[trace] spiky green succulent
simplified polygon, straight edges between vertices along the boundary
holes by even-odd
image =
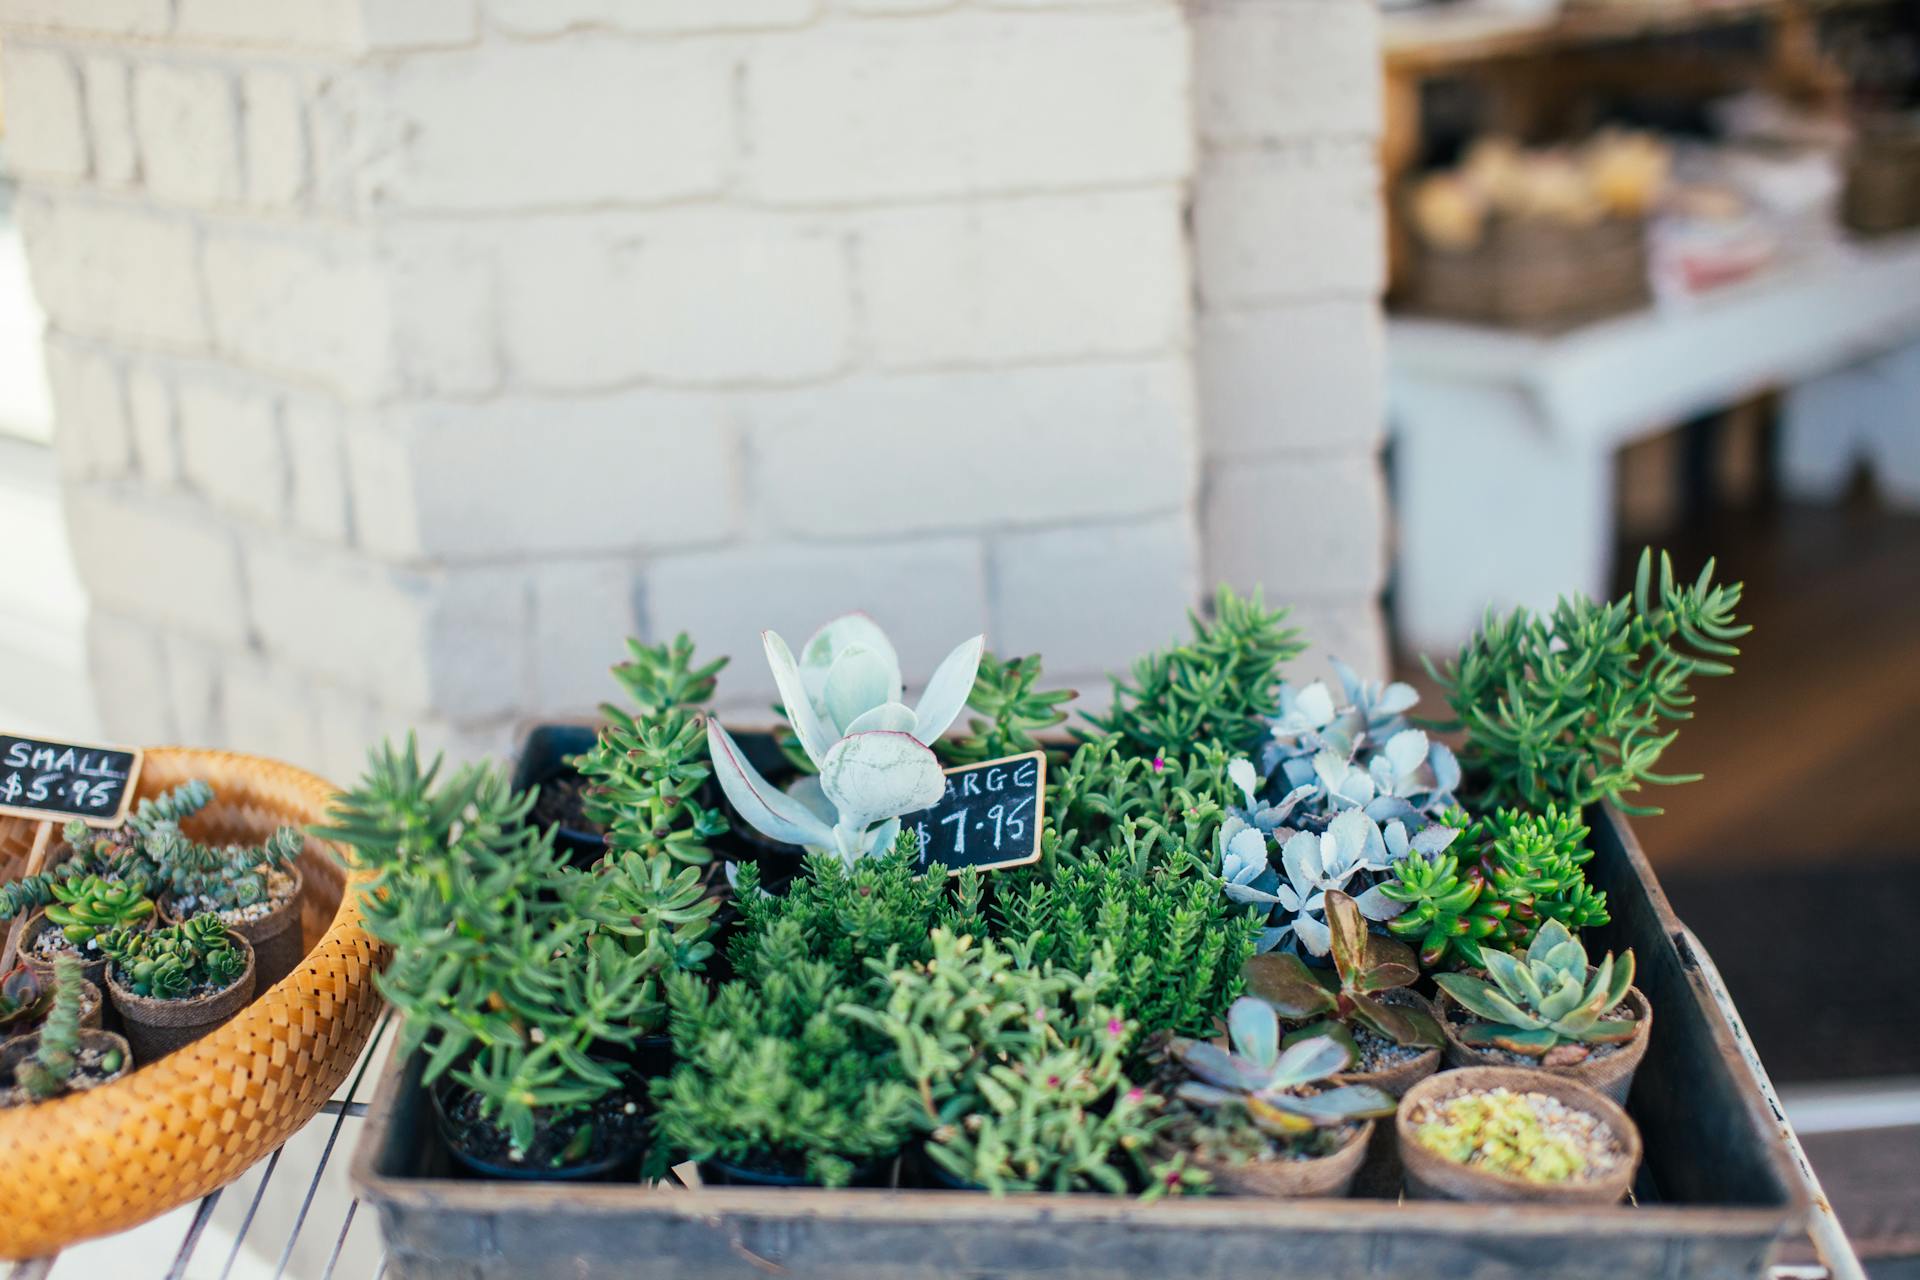
[[[47,919],[59,927],[67,941],[77,947],[84,947],[110,931],[128,929],[154,916],[155,904],[147,895],[145,882],[141,880],[107,881],[95,874],[56,883],[50,887],[55,900],[46,907]]]
[[[1523,957],[1486,949],[1483,954],[1491,982],[1460,973],[1437,974],[1436,984],[1471,1014],[1482,1020],[1456,1030],[1463,1044],[1483,1048],[1492,1047],[1543,1060],[1545,1065],[1569,1065],[1585,1060],[1595,1046],[1626,1042],[1637,1032],[1637,1021],[1605,1017],[1627,997],[1635,971],[1631,949],[1616,959],[1610,952],[1598,966],[1590,966],[1585,949],[1560,922],[1551,920],[1542,926]]]
[[[1312,1088],[1349,1065],[1350,1049],[1329,1036],[1309,1037],[1283,1047],[1279,1021],[1273,1006],[1252,996],[1237,1000],[1228,1012],[1229,1051],[1209,1042],[1176,1037],[1169,1050],[1195,1079],[1181,1085],[1176,1094],[1184,1102],[1205,1108],[1242,1107],[1253,1124],[1267,1134],[1284,1140],[1364,1119],[1392,1114],[1398,1104],[1391,1094],[1370,1085],[1346,1085],[1316,1090]]]
[[[1065,723],[1068,714],[1062,707],[1077,697],[1075,690],[1041,690],[1036,687],[1043,674],[1039,654],[1002,660],[990,652],[983,652],[967,706],[976,713],[968,722],[968,734],[937,740],[934,748],[948,766],[967,765],[1033,751],[1043,745],[1036,735]]]

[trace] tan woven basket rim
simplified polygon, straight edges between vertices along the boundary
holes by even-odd
[[[0,1111],[0,1187],[0,1259],[44,1256],[78,1240],[122,1230],[198,1198],[225,1184],[277,1148],[319,1111],[362,1053],[382,1005],[371,978],[387,952],[362,929],[355,888],[366,874],[347,871],[338,908],[329,925],[294,971],[204,1038],[99,1088],[50,1102]],[[205,777],[216,789],[215,812],[261,810],[303,825],[321,821],[337,789],[309,772],[261,756],[181,747],[148,748],[139,793],[152,794],[190,776]],[[313,866],[315,844],[330,857],[339,851],[325,842],[311,842],[305,859]]]

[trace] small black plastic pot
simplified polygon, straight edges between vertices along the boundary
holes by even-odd
[[[570,760],[591,749],[597,741],[597,733],[592,727],[570,724],[542,724],[531,729],[522,743],[511,780],[512,787],[517,792],[545,786],[559,778],[579,775]],[[556,846],[567,854],[575,866],[589,866],[606,852],[606,841],[602,833],[555,823]]]
[[[740,1164],[715,1158],[700,1163],[701,1178],[706,1184],[772,1187],[813,1187],[821,1185],[803,1174],[792,1174],[776,1168]],[[873,1161],[856,1167],[848,1184],[849,1188],[867,1188],[885,1186],[891,1180],[884,1176],[892,1160]]]
[[[484,1178],[521,1181],[579,1181],[609,1179],[636,1168],[646,1149],[645,1141],[636,1141],[597,1160],[559,1167],[494,1162],[471,1153],[461,1144],[459,1130],[447,1112],[448,1095],[459,1086],[447,1079],[426,1090],[431,1095],[436,1130],[443,1146],[458,1164],[468,1171]]]

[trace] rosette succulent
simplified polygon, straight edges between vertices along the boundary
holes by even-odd
[[[944,792],[945,776],[930,744],[948,728],[966,705],[984,646],[979,635],[957,646],[936,669],[917,706],[904,704],[901,670],[890,641],[872,620],[856,613],[827,624],[807,642],[798,661],[777,632],[762,633],[766,654],[792,728],[819,777],[803,777],[790,792],[779,791],[762,776],[716,719],[708,722],[709,748],[717,780],[740,817],[772,840],[831,851],[847,862],[890,847],[900,830],[899,817],[936,804]]]
[[[1590,967],[1585,950],[1562,923],[1550,920],[1541,928],[1523,958],[1490,949],[1483,952],[1491,982],[1458,973],[1436,975],[1437,985],[1481,1021],[1456,1029],[1461,1042],[1473,1047],[1494,1047],[1537,1059],[1550,1066],[1577,1064],[1589,1057],[1594,1046],[1626,1042],[1634,1036],[1639,1024],[1629,1019],[1607,1019],[1606,1015],[1624,1001],[1634,978],[1634,954],[1629,950],[1616,959],[1610,952],[1597,967]]]
[[[1349,1049],[1328,1036],[1310,1037],[1283,1048],[1278,1017],[1272,1007],[1259,999],[1243,996],[1228,1012],[1229,1051],[1212,1043],[1181,1038],[1173,1041],[1169,1050],[1195,1079],[1179,1085],[1175,1095],[1189,1104],[1211,1108],[1239,1105],[1258,1129],[1284,1140],[1363,1119],[1393,1114],[1397,1104],[1391,1094],[1369,1085],[1313,1088],[1348,1065]]]

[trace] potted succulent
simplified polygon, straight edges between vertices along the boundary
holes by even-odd
[[[1310,1037],[1283,1048],[1278,1018],[1272,1006],[1256,998],[1243,996],[1228,1011],[1229,1050],[1208,1041],[1175,1038],[1170,1052],[1193,1078],[1179,1086],[1174,1096],[1193,1110],[1192,1122],[1180,1128],[1193,1150],[1196,1166],[1211,1175],[1215,1186],[1232,1193],[1289,1197],[1345,1195],[1366,1156],[1375,1118],[1392,1114],[1397,1100],[1373,1085],[1323,1085],[1350,1063],[1350,1050],[1329,1035]]]
[[[30,1033],[39,1027],[51,1007],[55,992],[55,980],[47,971],[35,969],[22,963],[0,980],[0,1040]],[[100,988],[85,979],[83,969],[79,984],[80,1011],[79,1021],[82,1028],[100,1028],[104,999]]]
[[[137,877],[112,882],[94,873],[50,882],[51,902],[28,920],[22,934],[21,956],[28,965],[50,976],[55,959],[64,954],[80,960],[86,981],[102,983],[108,962],[100,941],[106,934],[117,931],[144,930],[153,923],[157,906],[148,895],[145,881]]]
[[[306,843],[297,828],[282,827],[259,846],[233,845],[218,847],[193,841],[174,831],[148,844],[161,876],[160,916],[169,923],[178,923],[200,914],[214,914],[230,929],[248,940],[256,956],[258,988],[268,988],[292,971],[304,953],[300,923],[300,901],[304,878],[297,864]]]
[[[698,968],[708,957],[713,902],[702,899],[696,870],[638,858],[610,860],[591,872],[570,865],[548,830],[528,822],[533,796],[514,791],[503,774],[477,765],[439,780],[440,761],[423,769],[413,741],[375,751],[362,784],[340,797],[321,836],[349,846],[353,863],[376,873],[361,898],[368,931],[394,948],[379,989],[405,1018],[398,1052],[426,1054],[423,1082],[431,1093],[442,1142],[455,1160],[476,1173],[501,1178],[581,1179],[633,1167],[647,1143],[647,1121],[632,1059],[635,1044],[663,1020],[658,981],[663,970]]]
[[[1448,1040],[1447,1059],[1452,1066],[1527,1066],[1571,1077],[1623,1103],[1637,1067],[1646,1051],[1652,1020],[1651,1005],[1632,984],[1635,963],[1630,949],[1616,960],[1610,952],[1597,967],[1589,965],[1586,951],[1563,924],[1549,919],[1520,958],[1495,950],[1482,950],[1489,980],[1462,973],[1439,974],[1434,978],[1441,991],[1441,1024]]]
[[[676,1067],[652,1086],[660,1145],[655,1167],[671,1155],[696,1160],[709,1183],[772,1186],[873,1185],[892,1181],[892,1160],[913,1133],[914,1097],[892,1072],[890,1046],[842,1010],[862,989],[846,982],[831,962],[809,958],[809,943],[797,919],[775,921],[736,964],[737,977],[714,989],[688,972],[671,975],[668,982]]]
[[[55,963],[53,985],[45,1016],[36,1034],[17,1035],[0,1044],[0,1107],[24,1105],[99,1086],[117,1078],[132,1068],[132,1057],[126,1039],[83,1024],[84,994],[91,986],[83,977],[78,959],[63,955]]]
[[[109,960],[106,975],[108,990],[125,1028],[126,1035],[140,1061],[149,1063],[214,1031],[248,1003],[255,990],[256,965],[250,944],[213,914],[198,915],[180,923],[149,929],[120,928],[101,937],[100,948]]]
[[[1402,1100],[1396,1120],[1408,1194],[1421,1198],[1605,1205],[1618,1203],[1629,1191],[1642,1153],[1638,1129],[1622,1109],[1592,1089],[1567,1078],[1527,1069],[1477,1067],[1443,1072],[1415,1086]]]

